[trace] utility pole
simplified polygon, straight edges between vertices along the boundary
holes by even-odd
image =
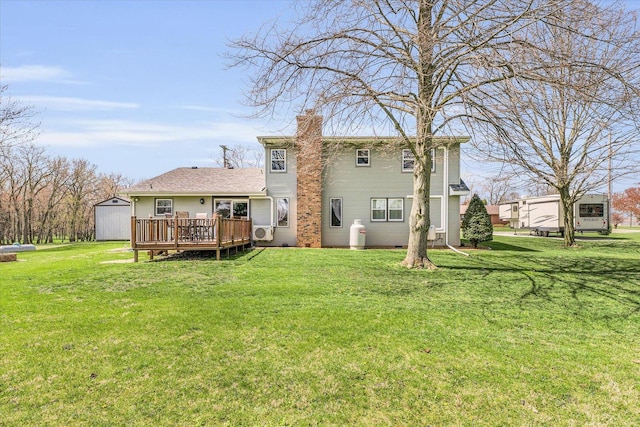
[[[223,166],[226,170],[227,169],[229,168],[229,164],[227,156],[227,151],[230,150],[226,145],[220,145],[223,151]]]

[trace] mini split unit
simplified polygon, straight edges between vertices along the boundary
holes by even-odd
[[[252,236],[253,236],[253,240],[258,241],[273,241],[273,226],[254,226]]]

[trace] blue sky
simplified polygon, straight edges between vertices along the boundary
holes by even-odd
[[[98,0],[0,0],[0,81],[8,86],[11,97],[33,106],[39,115],[41,134],[37,142],[46,147],[48,154],[89,160],[103,173],[118,173],[135,180],[149,178],[181,166],[216,166],[221,156],[220,145],[241,145],[260,152],[256,135],[292,134],[294,117],[281,117],[271,121],[247,118],[254,111],[242,104],[247,77],[243,69],[227,69],[228,61],[223,57],[229,40],[257,30],[261,25],[278,18],[286,21],[291,12],[288,0]],[[483,182],[476,174],[487,169],[469,162],[463,154],[463,177],[470,183]],[[631,8],[640,8],[640,0],[627,0]],[[635,183],[638,179],[631,179],[615,192]]]
[[[100,172],[121,174],[134,179],[149,178],[179,166],[215,166],[214,159],[220,157],[220,144],[246,146],[260,150],[255,136],[280,132],[288,123],[261,122],[245,117],[253,111],[242,105],[243,91],[246,87],[243,70],[226,68],[227,60],[223,58],[229,40],[255,30],[263,23],[288,13],[290,5],[288,1],[216,0],[184,1],[122,1],[0,0],[0,73],[11,97],[33,106],[39,114],[41,134],[37,143],[46,147],[48,153],[73,158],[84,158],[97,165]]]

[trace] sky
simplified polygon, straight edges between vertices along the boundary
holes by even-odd
[[[290,13],[290,3],[286,1],[218,0],[181,1],[159,0],[130,1],[120,0],[82,1],[0,0],[0,78],[11,98],[32,106],[38,114],[41,134],[36,143],[45,146],[48,154],[85,159],[98,166],[98,171],[105,174],[116,173],[136,180],[153,177],[177,167],[190,166],[217,166],[215,160],[221,157],[220,145],[242,145],[255,150],[261,150],[255,136],[282,133],[287,123],[275,123],[248,118],[253,110],[243,105],[243,92],[248,87],[244,70],[228,68],[229,60],[222,57],[228,49],[228,41],[257,30],[265,22]]]
[[[229,51],[228,42],[245,34],[255,32],[264,24],[275,19],[286,21],[292,14],[290,1],[285,0],[0,0],[0,83],[8,85],[8,96],[34,108],[38,115],[41,133],[37,141],[51,155],[86,159],[97,166],[100,173],[121,175],[134,180],[148,179],[178,167],[219,166],[222,145],[243,147],[261,152],[256,136],[293,134],[295,116],[272,120],[249,118],[254,111],[243,103],[248,84],[248,71],[241,68],[230,68],[224,54]],[[466,160],[463,151],[462,172],[467,182],[483,182],[476,174],[487,168]],[[617,192],[640,180],[636,178],[614,187]],[[631,8],[640,8],[640,0],[626,0]]]

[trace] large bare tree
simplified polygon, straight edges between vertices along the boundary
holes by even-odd
[[[515,36],[528,40],[531,45],[514,44],[504,59],[513,64],[517,78],[505,80],[474,94],[476,103],[483,103],[481,114],[486,120],[480,132],[485,138],[476,138],[475,142],[489,158],[511,165],[533,183],[544,183],[559,193],[564,211],[564,245],[575,245],[574,204],[584,193],[600,189],[605,192],[609,172],[613,178],[638,170],[638,150],[640,99],[640,38],[637,15],[625,9],[624,4],[608,2],[599,6],[590,1],[578,0],[570,6],[557,9],[547,17],[525,28]]]
[[[433,267],[427,255],[427,233],[430,223],[429,213],[431,153],[437,144],[434,136],[451,132],[452,120],[456,120],[466,93],[512,75],[510,64],[495,60],[496,53],[516,42],[512,36],[534,21],[545,16],[564,0],[317,0],[299,3],[302,17],[287,28],[274,24],[234,42],[233,63],[251,67],[253,76],[247,98],[257,109],[257,114],[280,114],[282,108],[302,111],[307,108],[321,110],[325,118],[343,131],[365,126],[375,129],[388,129],[414,154],[413,201],[409,222],[410,231],[407,252],[403,265]]]

